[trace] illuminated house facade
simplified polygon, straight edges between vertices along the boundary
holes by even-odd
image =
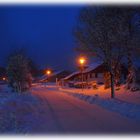
[[[98,85],[102,85],[105,84],[105,76],[108,76],[109,78],[109,72],[106,66],[107,65],[101,64],[97,65],[90,66],[87,68],[81,73],[81,71],[78,71],[73,73],[61,80],[61,85],[65,86],[69,86],[73,87],[77,85],[84,84],[86,88],[87,87],[90,86],[94,84]],[[125,81],[123,80],[126,79],[127,72],[126,71],[125,69],[124,71],[124,67],[122,71],[123,73],[121,77],[121,81]],[[83,73],[83,78],[82,76]]]

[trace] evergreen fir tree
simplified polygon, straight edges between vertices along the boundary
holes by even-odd
[[[27,89],[31,86],[31,82],[32,80],[31,75],[29,71],[28,59],[22,54],[20,53],[16,53],[14,54],[9,57],[7,69],[8,79],[10,85],[15,91],[20,92],[21,92]]]

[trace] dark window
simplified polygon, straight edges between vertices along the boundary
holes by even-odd
[[[90,73],[90,78],[92,78],[92,73]]]
[[[95,78],[98,78],[98,74],[96,72],[95,74]]]

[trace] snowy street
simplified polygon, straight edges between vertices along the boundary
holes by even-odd
[[[86,102],[69,95],[59,90],[55,87],[49,87],[51,88],[40,86],[35,86],[31,89],[31,93],[22,95],[18,95],[10,92],[8,88],[4,87],[0,87],[0,97],[1,95],[0,102],[0,132],[3,133],[7,133],[32,134],[77,134],[82,133],[80,134],[109,133],[119,133],[126,134],[140,133],[140,121],[136,122],[136,121],[123,116],[118,113],[107,110],[95,104],[90,104]]]

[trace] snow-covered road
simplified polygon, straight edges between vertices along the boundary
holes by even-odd
[[[47,88],[43,87],[40,89],[34,89],[32,93],[40,99],[41,103],[44,108],[42,116],[46,121],[42,122],[42,125],[41,125],[34,129],[34,132],[44,132],[44,128],[48,129],[51,132],[59,132],[64,134],[67,133],[76,133],[74,134],[80,133],[84,134],[85,133],[133,133],[140,133],[140,124],[137,123],[116,113],[108,111],[96,105],[91,105],[85,102],[70,96],[54,88]],[[47,115],[43,115],[43,113],[46,114]],[[42,118],[40,119],[43,120]]]
[[[106,110],[97,105],[93,104],[89,104],[84,101],[68,95],[63,92],[58,90],[54,87],[49,88],[45,87],[38,86],[34,86],[31,91],[31,94],[18,95],[10,92],[7,88],[2,90],[0,93],[1,94],[0,105],[0,130],[1,134],[9,133],[24,134],[93,134],[98,133],[105,134],[103,133],[110,134],[112,133],[133,134],[135,133],[140,134],[140,123],[136,122],[131,119],[124,117],[117,113]],[[2,98],[8,98],[6,101],[2,102]]]

